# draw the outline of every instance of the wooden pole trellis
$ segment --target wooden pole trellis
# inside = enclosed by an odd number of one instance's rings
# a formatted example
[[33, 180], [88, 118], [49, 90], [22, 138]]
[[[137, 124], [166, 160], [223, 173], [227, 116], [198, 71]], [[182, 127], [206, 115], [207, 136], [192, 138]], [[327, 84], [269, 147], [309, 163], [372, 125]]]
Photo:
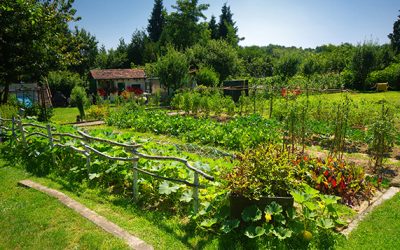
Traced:
[[[88, 176], [91, 174], [91, 154], [94, 154], [112, 161], [123, 161], [132, 163], [133, 181], [132, 189], [133, 195], [133, 199], [136, 203], [139, 197], [139, 173], [163, 180], [184, 184], [187, 186], [192, 187], [193, 193], [193, 209], [196, 214], [199, 208], [199, 189], [205, 187], [200, 184], [200, 176], [210, 181], [214, 181], [214, 177], [194, 167], [185, 159], [172, 156], [159, 156], [149, 155], [139, 152], [138, 149], [142, 146], [139, 144], [129, 144], [117, 142], [106, 139], [95, 137], [81, 131], [77, 131], [78, 135], [67, 133], [58, 133], [49, 123], [45, 126], [33, 123], [22, 123], [21, 119], [12, 119], [12, 127], [14, 127], [14, 123], [17, 123], [22, 142], [24, 147], [27, 148], [27, 138], [37, 136], [43, 137], [49, 139], [49, 146], [52, 148], [56, 147], [69, 148], [78, 153], [83, 154], [86, 158], [86, 165]], [[194, 173], [193, 182], [162, 176], [156, 174], [140, 168], [138, 164], [140, 158], [158, 161], [174, 161], [182, 163], [187, 168]], [[118, 157], [110, 156], [90, 146], [90, 142], [96, 142], [105, 143], [114, 146], [118, 146], [124, 148], [124, 150], [132, 155], [132, 157]], [[83, 150], [74, 146], [61, 144], [63, 138], [67, 138], [79, 141], [83, 148]], [[37, 132], [38, 128], [47, 131], [45, 132]], [[32, 131], [25, 130], [25, 127], [30, 127]], [[8, 128], [2, 125], [3, 130]], [[5, 120], [0, 118], [0, 122]]]

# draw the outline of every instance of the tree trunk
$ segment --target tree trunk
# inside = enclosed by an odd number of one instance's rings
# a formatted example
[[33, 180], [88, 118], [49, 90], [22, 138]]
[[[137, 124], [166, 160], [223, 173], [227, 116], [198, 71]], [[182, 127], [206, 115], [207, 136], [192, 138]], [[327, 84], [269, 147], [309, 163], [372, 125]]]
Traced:
[[8, 99], [9, 91], [9, 87], [10, 83], [8, 82], [6, 82], [5, 85], [4, 89], [2, 93], [2, 95], [0, 95], [0, 103], [3, 104], [7, 103]]

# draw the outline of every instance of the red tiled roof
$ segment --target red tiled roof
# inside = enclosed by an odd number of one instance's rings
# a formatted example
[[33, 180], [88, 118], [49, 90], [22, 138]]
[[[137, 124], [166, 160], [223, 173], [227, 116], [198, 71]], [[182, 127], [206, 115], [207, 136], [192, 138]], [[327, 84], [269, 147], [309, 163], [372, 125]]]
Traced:
[[100, 69], [90, 70], [91, 75], [94, 79], [99, 80], [124, 79], [141, 79], [145, 78], [145, 74], [144, 70], [140, 69], [106, 69], [98, 70]]

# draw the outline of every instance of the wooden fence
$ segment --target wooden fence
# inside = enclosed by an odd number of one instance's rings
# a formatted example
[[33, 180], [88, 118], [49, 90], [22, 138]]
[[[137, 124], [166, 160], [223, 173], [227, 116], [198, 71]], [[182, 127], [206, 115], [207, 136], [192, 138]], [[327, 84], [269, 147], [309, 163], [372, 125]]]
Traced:
[[[43, 137], [48, 139], [50, 148], [57, 147], [70, 148], [76, 152], [82, 154], [86, 157], [86, 167], [89, 175], [90, 174], [91, 156], [93, 154], [103, 157], [109, 160], [118, 161], [131, 162], [133, 174], [133, 198], [136, 202], [139, 196], [138, 177], [138, 173], [148, 175], [160, 179], [184, 184], [193, 188], [193, 209], [196, 214], [199, 207], [199, 188], [204, 188], [200, 183], [200, 176], [210, 181], [214, 181], [214, 177], [192, 166], [186, 159], [170, 156], [159, 156], [149, 155], [139, 152], [140, 144], [127, 144], [101, 138], [94, 137], [82, 131], [77, 130], [77, 134], [65, 133], [57, 132], [50, 124], [44, 125], [33, 123], [24, 123], [20, 118], [5, 119], [0, 117], [0, 143], [7, 136], [11, 140], [15, 139], [18, 143], [22, 143], [25, 148], [28, 147], [29, 137], [36, 136]], [[182, 163], [187, 168], [194, 173], [194, 179], [193, 183], [186, 180], [172, 178], [161, 176], [143, 169], [138, 166], [138, 162], [140, 158], [149, 160], [166, 161], [173, 161]], [[125, 152], [129, 153], [132, 157], [116, 157], [110, 156], [90, 146], [90, 142], [99, 142], [123, 148]], [[84, 150], [71, 145], [61, 144], [62, 138], [67, 138], [79, 141]], [[36, 128], [31, 132], [25, 129], [28, 127]]]

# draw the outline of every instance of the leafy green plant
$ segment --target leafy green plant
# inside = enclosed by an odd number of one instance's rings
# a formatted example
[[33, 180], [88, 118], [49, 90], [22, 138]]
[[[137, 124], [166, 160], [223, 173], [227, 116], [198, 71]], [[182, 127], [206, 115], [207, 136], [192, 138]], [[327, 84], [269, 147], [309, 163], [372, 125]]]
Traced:
[[259, 146], [254, 149], [245, 151], [244, 153], [238, 155], [239, 163], [232, 171], [231, 173], [228, 173], [226, 179], [228, 183], [228, 188], [233, 196], [240, 196], [255, 200], [259, 199], [266, 196], [288, 196], [289, 191], [293, 186], [295, 182], [293, 169], [290, 164], [290, 158], [287, 151], [284, 151], [279, 147], [275, 145], [264, 145]]
[[301, 179], [324, 194], [336, 195], [340, 197], [343, 204], [353, 205], [362, 200], [369, 199], [373, 191], [372, 187], [366, 179], [365, 171], [363, 167], [352, 164], [348, 164], [342, 160], [338, 160], [337, 158], [329, 157], [323, 160], [318, 158], [313, 158], [306, 156], [298, 156], [296, 160], [291, 162], [296, 170], [296, 174], [297, 178]]
[[[220, 206], [213, 206], [209, 203], [194, 219], [203, 218], [200, 223], [200, 227], [206, 230], [216, 231], [225, 234], [232, 234], [245, 236], [240, 240], [256, 240], [267, 243], [280, 249], [301, 249], [316, 248], [316, 249], [333, 247], [336, 243], [338, 236], [333, 230], [338, 226], [342, 226], [345, 224], [341, 219], [342, 214], [337, 208], [337, 201], [341, 198], [334, 196], [321, 194], [316, 190], [306, 185], [301, 185], [290, 191], [298, 206], [286, 209], [276, 202], [272, 202], [263, 206], [257, 205], [253, 205], [246, 207], [242, 210], [240, 218], [231, 218], [226, 205]], [[218, 203], [224, 204], [223, 200]]]
[[7, 104], [2, 104], [4, 105], [0, 105], [0, 117], [3, 118], [10, 119], [14, 116], [15, 118], [18, 114], [18, 108], [16, 106]]

